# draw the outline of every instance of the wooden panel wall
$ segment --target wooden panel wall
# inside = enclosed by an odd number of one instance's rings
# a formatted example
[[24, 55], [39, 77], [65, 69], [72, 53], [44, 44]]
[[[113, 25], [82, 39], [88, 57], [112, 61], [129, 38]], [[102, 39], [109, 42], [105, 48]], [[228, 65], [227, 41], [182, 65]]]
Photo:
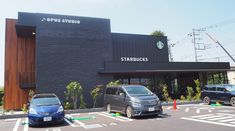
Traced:
[[25, 73], [30, 72], [31, 74], [34, 73], [31, 77], [32, 78], [27, 78], [35, 82], [35, 38], [33, 37], [17, 37], [15, 25], [17, 20], [13, 19], [7, 19], [6, 21], [6, 25], [5, 52], [5, 79], [4, 86], [5, 90], [4, 101], [4, 109], [8, 110], [11, 109], [18, 109], [22, 108], [23, 104], [26, 104], [28, 100], [28, 91], [30, 90], [24, 90], [20, 88], [20, 84], [19, 75], [21, 73]]

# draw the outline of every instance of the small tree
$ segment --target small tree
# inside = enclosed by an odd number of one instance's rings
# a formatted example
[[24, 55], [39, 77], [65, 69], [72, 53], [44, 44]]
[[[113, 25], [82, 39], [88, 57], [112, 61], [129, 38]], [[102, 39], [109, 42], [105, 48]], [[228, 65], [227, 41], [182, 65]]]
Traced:
[[201, 94], [201, 90], [200, 83], [199, 79], [195, 80], [194, 79], [194, 83], [196, 84], [196, 94], [194, 98], [196, 100], [200, 100]]
[[188, 86], [187, 87], [187, 98], [186, 96], [187, 101], [191, 101], [193, 97], [194, 92], [192, 87]]
[[32, 98], [35, 93], [34, 90], [31, 89], [30, 91], [29, 89], [28, 98], [30, 102]]
[[96, 85], [98, 86], [94, 86], [96, 87], [92, 89], [90, 93], [92, 96], [94, 102], [93, 103], [93, 108], [97, 107], [96, 106], [97, 98], [102, 94], [103, 88], [105, 86], [101, 85]]
[[66, 89], [67, 87], [67, 92], [65, 94], [67, 97], [68, 102], [69, 100], [70, 99], [71, 99], [73, 103], [73, 108], [76, 109], [77, 109], [78, 105], [78, 99], [81, 98], [83, 90], [81, 84], [75, 81], [74, 82], [70, 82], [67, 86]]
[[159, 86], [162, 86], [163, 98], [164, 100], [170, 102], [168, 101], [172, 101], [172, 99], [169, 95], [167, 88], [167, 85], [165, 84]]
[[156, 36], [164, 36], [165, 34], [163, 31], [159, 30], [155, 30], [155, 31], [151, 33], [151, 35]]

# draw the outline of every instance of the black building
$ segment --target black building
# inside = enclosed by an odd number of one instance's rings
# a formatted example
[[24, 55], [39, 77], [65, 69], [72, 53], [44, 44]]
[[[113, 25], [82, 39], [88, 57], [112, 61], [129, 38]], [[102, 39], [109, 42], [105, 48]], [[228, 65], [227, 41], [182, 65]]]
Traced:
[[[124, 84], [142, 84], [146, 86], [156, 93], [161, 97], [161, 89], [160, 84], [167, 84], [170, 93], [176, 97], [185, 93], [186, 86], [194, 86], [193, 80], [200, 79], [202, 85], [207, 84], [209, 80], [215, 83], [217, 79], [227, 84], [227, 76], [226, 72], [230, 69], [229, 63], [189, 62], [169, 62], [168, 53], [167, 36], [157, 36], [115, 33], [111, 33], [110, 28], [110, 20], [106, 19], [47, 14], [31, 13], [24, 13], [22, 12], [18, 14], [18, 20], [7, 19], [6, 26], [6, 38], [5, 75], [6, 101], [20, 104], [5, 105], [5, 108], [17, 108], [23, 105], [28, 98], [23, 96], [27, 95], [27, 90], [31, 88], [35, 89], [36, 93], [46, 93], [51, 92], [55, 93], [62, 99], [64, 99], [64, 92], [68, 83], [72, 81], [76, 81], [80, 82], [84, 90], [84, 95], [86, 103], [91, 106], [92, 100], [89, 92], [94, 86], [102, 84], [104, 85], [113, 80], [119, 80]], [[22, 98], [21, 100], [12, 98], [10, 95], [15, 93]], [[15, 60], [17, 61], [15, 64], [11, 63]], [[13, 72], [13, 68], [19, 69]], [[15, 84], [10, 84], [15, 80]], [[13, 90], [18, 90], [18, 93]]]

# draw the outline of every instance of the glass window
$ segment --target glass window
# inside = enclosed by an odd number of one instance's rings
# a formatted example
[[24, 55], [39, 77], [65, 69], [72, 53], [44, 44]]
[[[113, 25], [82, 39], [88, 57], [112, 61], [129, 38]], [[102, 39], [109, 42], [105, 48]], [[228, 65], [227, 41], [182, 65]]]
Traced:
[[115, 95], [117, 91], [117, 88], [115, 87], [110, 87], [106, 89], [106, 94]]
[[225, 88], [221, 87], [217, 87], [217, 91], [225, 91]]
[[208, 90], [211, 91], [216, 91], [216, 87], [209, 87]]
[[139, 78], [130, 78], [130, 84], [135, 84], [133, 85], [140, 84], [140, 82]]
[[226, 85], [225, 88], [229, 91], [235, 91], [235, 85]]
[[32, 99], [32, 100], [31, 104], [34, 105], [38, 106], [53, 105], [60, 105], [60, 102], [58, 98], [56, 97], [40, 97], [36, 98]]
[[118, 95], [122, 96], [122, 95], [126, 94], [125, 93], [122, 88], [119, 88], [118, 93]]
[[127, 86], [129, 87], [125, 87], [126, 91], [131, 95], [150, 95], [153, 93], [146, 88], [147, 87], [141, 86]]

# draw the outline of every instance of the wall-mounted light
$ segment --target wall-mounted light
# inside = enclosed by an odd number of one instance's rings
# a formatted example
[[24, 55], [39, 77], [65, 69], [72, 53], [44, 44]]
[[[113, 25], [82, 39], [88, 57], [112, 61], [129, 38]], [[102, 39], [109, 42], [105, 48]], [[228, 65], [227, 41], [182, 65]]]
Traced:
[[32, 31], [32, 35], [35, 35], [37, 33], [33, 32]]

